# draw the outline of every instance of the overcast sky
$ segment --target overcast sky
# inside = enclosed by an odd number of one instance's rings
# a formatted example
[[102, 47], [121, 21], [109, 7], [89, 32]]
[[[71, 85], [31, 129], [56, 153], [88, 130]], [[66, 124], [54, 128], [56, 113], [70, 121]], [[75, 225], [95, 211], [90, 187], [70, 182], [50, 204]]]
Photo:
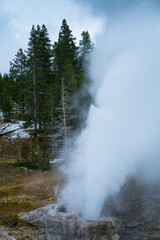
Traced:
[[9, 68], [9, 61], [12, 61], [19, 48], [26, 49], [31, 28], [33, 24], [37, 25], [38, 24], [40, 25], [45, 24], [48, 30], [52, 42], [57, 41], [58, 35], [61, 25], [63, 19], [65, 18], [70, 28], [73, 32], [73, 34], [77, 39], [77, 43], [80, 38], [80, 35], [83, 30], [88, 30], [93, 40], [97, 34], [101, 31], [103, 23], [103, 18], [95, 14], [92, 7], [90, 5], [90, 1], [81, 3], [77, 0], [0, 0], [0, 50], [1, 54], [0, 61], [0, 73], [8, 72]]
[[79, 0], [79, 3], [81, 3], [85, 4], [87, 1], [87, 4], [90, 4], [93, 8], [93, 10], [95, 13], [96, 14], [101, 12], [101, 14], [103, 13], [108, 14], [113, 13], [111, 14], [116, 13], [122, 9], [135, 6], [135, 5], [140, 4], [144, 2], [150, 2], [154, 4], [158, 7], [160, 6], [160, 0], [86, 0]]
[[110, 17], [112, 15], [117, 15], [120, 10], [127, 7], [131, 7], [136, 4], [145, 1], [151, 2], [155, 3], [159, 10], [160, 0], [0, 0], [0, 50], [1, 54], [0, 61], [0, 73], [8, 72], [9, 68], [9, 61], [12, 61], [19, 48], [26, 49], [31, 28], [33, 24], [35, 25], [39, 24], [40, 25], [45, 24], [49, 32], [52, 43], [57, 40], [62, 21], [65, 18], [67, 21], [70, 28], [73, 32], [73, 35], [77, 38], [77, 42], [79, 41], [81, 32], [84, 30], [88, 30], [90, 34], [93, 41], [98, 34], [98, 33], [102, 31], [103, 27]]

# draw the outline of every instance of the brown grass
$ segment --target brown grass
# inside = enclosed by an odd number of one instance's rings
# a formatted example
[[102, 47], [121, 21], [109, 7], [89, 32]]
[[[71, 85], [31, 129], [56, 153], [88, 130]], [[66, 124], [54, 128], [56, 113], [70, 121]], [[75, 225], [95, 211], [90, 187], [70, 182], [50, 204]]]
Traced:
[[17, 145], [15, 142], [14, 144], [4, 138], [0, 138], [0, 161], [4, 161], [8, 160], [12, 161], [16, 159], [18, 155], [17, 154]]
[[51, 203], [55, 203], [57, 199], [57, 197], [54, 193], [55, 188], [61, 189], [63, 183], [63, 179], [61, 175], [57, 172], [43, 173], [37, 173], [33, 172], [30, 176], [22, 176], [18, 178], [12, 179], [12, 181], [9, 181], [2, 185], [1, 183], [0, 192], [0, 213], [10, 212], [12, 213], [23, 212], [27, 212], [38, 207], [40, 207]]
[[57, 196], [55, 192], [59, 193], [60, 189], [62, 188], [64, 179], [60, 173], [56, 168], [51, 172], [47, 172], [43, 173], [32, 171], [25, 171], [25, 170], [13, 167], [12, 161], [16, 159], [16, 145], [13, 146], [4, 139], [0, 144], [0, 154], [2, 154], [0, 158], [0, 216], [8, 214], [12, 214], [23, 213], [51, 203], [55, 203], [57, 200]]

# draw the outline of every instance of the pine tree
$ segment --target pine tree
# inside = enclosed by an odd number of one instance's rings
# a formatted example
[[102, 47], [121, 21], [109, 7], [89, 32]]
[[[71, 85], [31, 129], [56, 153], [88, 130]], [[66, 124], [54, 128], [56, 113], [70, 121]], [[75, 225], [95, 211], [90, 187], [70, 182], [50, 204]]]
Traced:
[[79, 51], [80, 57], [82, 57], [83, 61], [87, 56], [90, 52], [91, 52], [93, 47], [93, 42], [92, 44], [90, 36], [88, 32], [89, 31], [83, 31], [81, 34], [82, 39], [79, 41]]
[[75, 73], [77, 73], [78, 61], [78, 49], [75, 42], [76, 39], [73, 37], [72, 32], [69, 27], [65, 19], [63, 19], [61, 28], [59, 34], [58, 43], [57, 41], [54, 45], [54, 61], [57, 72], [59, 77], [61, 77], [63, 73], [63, 72], [66, 62], [70, 61], [70, 63], [73, 67]]
[[41, 128], [42, 124], [45, 124], [43, 114], [44, 116], [44, 109], [45, 95], [47, 88], [47, 87], [51, 80], [51, 46], [50, 41], [46, 27], [43, 25], [41, 29], [39, 25], [38, 24], [36, 29], [34, 25], [33, 26], [30, 35], [28, 46], [27, 55], [27, 60], [29, 72], [28, 91], [29, 92], [28, 99], [28, 106], [31, 110], [31, 118], [33, 119], [34, 125], [34, 135], [36, 138], [38, 124], [39, 124], [39, 128]]
[[2, 92], [4, 83], [3, 82], [3, 78], [1, 72], [0, 74], [0, 108], [2, 111]]
[[45, 123], [46, 115], [45, 102], [46, 94], [48, 87], [49, 86], [50, 86], [53, 81], [54, 77], [52, 71], [52, 61], [51, 46], [51, 42], [49, 38], [47, 29], [46, 29], [45, 25], [42, 25], [42, 27], [40, 31], [40, 40], [39, 38], [40, 44], [40, 55], [39, 74], [39, 89], [40, 87], [38, 103], [39, 119], [39, 128], [41, 128], [41, 124], [43, 124], [43, 128], [45, 126], [46, 122]]
[[92, 100], [89, 92], [89, 88], [91, 83], [90, 78], [88, 73], [89, 69], [89, 57], [91, 52], [93, 48], [93, 44], [91, 41], [90, 35], [89, 35], [88, 31], [83, 31], [81, 35], [82, 39], [79, 42], [79, 62], [81, 71], [80, 80], [80, 87], [81, 91], [80, 92], [80, 96], [79, 100], [81, 103], [81, 114], [78, 114], [82, 117], [81, 122], [83, 124], [85, 123], [89, 108]]
[[24, 115], [25, 113], [25, 98], [26, 94], [25, 90], [26, 86], [27, 70], [26, 60], [26, 56], [21, 48], [20, 48], [16, 55], [15, 54], [15, 58], [12, 63], [11, 61], [10, 64], [10, 77], [15, 80], [16, 86], [16, 102], [20, 107], [20, 114]]
[[[6, 116], [10, 117], [14, 109], [17, 109], [17, 104], [22, 118], [25, 118], [30, 124], [34, 124], [34, 137], [36, 137], [39, 129], [44, 128], [46, 136], [53, 135], [52, 142], [57, 138], [60, 139], [61, 143], [67, 143], [67, 138], [71, 135], [72, 131], [76, 129], [80, 126], [80, 122], [84, 122], [91, 102], [91, 97], [88, 92], [88, 88], [91, 82], [87, 73], [89, 64], [89, 55], [93, 47], [88, 31], [83, 31], [81, 35], [82, 37], [79, 43], [79, 46], [76, 45], [76, 41], [65, 19], [63, 19], [57, 42], [54, 43], [53, 49], [51, 49], [51, 43], [46, 26], [44, 25], [41, 26], [37, 25], [36, 28], [33, 24], [30, 34], [27, 51], [24, 53], [22, 49], [19, 50], [10, 64], [10, 76], [0, 76], [0, 107], [5, 113]], [[77, 105], [77, 101], [80, 105], [84, 112], [83, 121], [80, 117], [80, 109]]]
[[6, 74], [3, 75], [5, 76], [0, 75], [0, 108], [4, 115], [5, 119], [6, 120], [10, 120], [11, 117], [13, 113], [14, 102], [13, 102], [15, 91], [15, 81]]
[[78, 48], [76, 45], [75, 40], [77, 40], [73, 37], [72, 32], [67, 24], [66, 20], [65, 19], [62, 21], [62, 25], [59, 34], [58, 42], [55, 42], [54, 47], [54, 68], [56, 76], [56, 81], [58, 81], [59, 89], [59, 95], [60, 103], [58, 108], [59, 112], [59, 125], [60, 127], [58, 128], [63, 138], [65, 143], [66, 143], [68, 134], [70, 129], [72, 129], [75, 124], [74, 121], [77, 118], [73, 117], [74, 113], [72, 99], [74, 94], [75, 94], [77, 87], [79, 70], [78, 55]]

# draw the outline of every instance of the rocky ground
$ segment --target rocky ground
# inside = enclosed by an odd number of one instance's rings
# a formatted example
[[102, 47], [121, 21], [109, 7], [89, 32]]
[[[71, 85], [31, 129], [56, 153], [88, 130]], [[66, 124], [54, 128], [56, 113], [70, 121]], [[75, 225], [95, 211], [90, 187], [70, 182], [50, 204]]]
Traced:
[[[26, 171], [23, 169], [14, 168], [12, 163], [17, 157], [17, 151], [14, 145], [1, 139], [0, 146], [0, 240], [22, 240], [26, 239], [31, 240], [47, 240], [48, 238], [43, 228], [30, 224], [19, 218], [19, 214], [25, 214], [33, 210], [47, 205], [52, 203], [56, 203], [57, 198], [56, 191], [57, 195], [63, 185], [63, 178], [55, 165], [53, 171], [43, 173], [32, 171]], [[158, 185], [145, 187], [137, 183], [136, 178], [130, 178], [122, 189], [118, 197], [113, 197], [106, 203], [101, 216], [111, 216], [117, 218], [121, 221], [123, 233], [122, 240], [160, 240], [160, 188]]]
[[36, 228], [33, 226], [31, 226], [33, 227], [24, 225], [10, 228], [12, 227], [7, 227], [1, 226], [0, 229], [0, 239], [3, 240], [48, 240], [46, 235], [44, 231], [41, 229]]
[[115, 198], [112, 198], [106, 203], [101, 215], [106, 215], [108, 214], [118, 218], [122, 222], [123, 233], [122, 240], [160, 240], [160, 191], [159, 186], [143, 186], [137, 183], [137, 182], [134, 178], [130, 178], [125, 185], [121, 190], [120, 194]]
[[45, 231], [48, 240], [105, 240], [120, 240], [121, 230], [121, 226], [120, 222], [116, 219], [111, 217], [110, 218], [106, 218], [95, 220], [90, 220], [82, 219], [79, 213], [75, 212], [65, 212], [63, 208], [55, 204], [52, 204], [47, 206], [37, 209], [28, 214], [21, 216], [21, 219], [28, 223]]
[[160, 239], [160, 197], [158, 196], [147, 196], [143, 198], [138, 198], [126, 201], [127, 202], [123, 203], [125, 211], [117, 212], [117, 218], [119, 214], [119, 219], [121, 219], [122, 225], [123, 223], [124, 233], [123, 240], [130, 240], [134, 239], [141, 240], [153, 240]]
[[[115, 216], [108, 219], [104, 218], [100, 221], [95, 221], [85, 222], [80, 219], [78, 214], [74, 213], [63, 213], [60, 209], [60, 213], [55, 211], [55, 205], [48, 205], [45, 207], [36, 210], [31, 213], [22, 215], [18, 219], [13, 216], [8, 218], [0, 229], [0, 239], [5, 240], [19, 240], [28, 239], [47, 240], [64, 239], [68, 240], [75, 239], [72, 234], [78, 230], [78, 232], [87, 232], [86, 229], [90, 229], [91, 234], [95, 234], [96, 230], [99, 236], [95, 235], [93, 239], [98, 239], [96, 240], [104, 239], [108, 240], [113, 239], [119, 240], [120, 234], [122, 240], [160, 240], [160, 196], [148, 196], [141, 198], [137, 196], [136, 198], [128, 199], [122, 201], [116, 202], [112, 198], [112, 201], [106, 205], [104, 209], [105, 215], [109, 215]], [[87, 238], [84, 234], [83, 237], [77, 239], [85, 240], [83, 239], [88, 239], [92, 240], [92, 238]], [[105, 235], [105, 239], [103, 235], [105, 231], [110, 235]], [[54, 234], [58, 238], [52, 238]], [[115, 221], [114, 226], [111, 220]], [[62, 238], [61, 235], [63, 232], [64, 236]], [[124, 233], [121, 235], [122, 231]]]

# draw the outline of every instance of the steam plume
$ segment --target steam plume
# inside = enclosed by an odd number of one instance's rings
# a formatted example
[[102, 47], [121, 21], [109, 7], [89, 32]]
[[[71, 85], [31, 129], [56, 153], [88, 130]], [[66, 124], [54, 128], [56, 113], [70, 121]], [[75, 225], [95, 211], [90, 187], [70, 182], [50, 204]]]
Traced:
[[87, 122], [87, 126], [77, 139], [74, 150], [70, 156], [71, 160], [65, 172], [68, 177], [68, 183], [63, 191], [61, 200], [69, 210], [76, 210], [81, 212], [85, 218], [95, 219], [99, 217], [105, 200], [108, 196], [118, 193], [127, 176], [136, 173], [137, 165], [142, 168], [146, 178], [150, 181], [157, 180], [159, 176], [160, 162], [160, 60], [160, 16], [156, 5], [149, 1], [146, 1], [131, 8], [126, 8], [112, 17], [110, 16], [103, 33], [97, 39], [95, 50], [92, 57], [91, 74], [93, 85], [91, 91], [95, 100], [96, 106], [91, 106]]

